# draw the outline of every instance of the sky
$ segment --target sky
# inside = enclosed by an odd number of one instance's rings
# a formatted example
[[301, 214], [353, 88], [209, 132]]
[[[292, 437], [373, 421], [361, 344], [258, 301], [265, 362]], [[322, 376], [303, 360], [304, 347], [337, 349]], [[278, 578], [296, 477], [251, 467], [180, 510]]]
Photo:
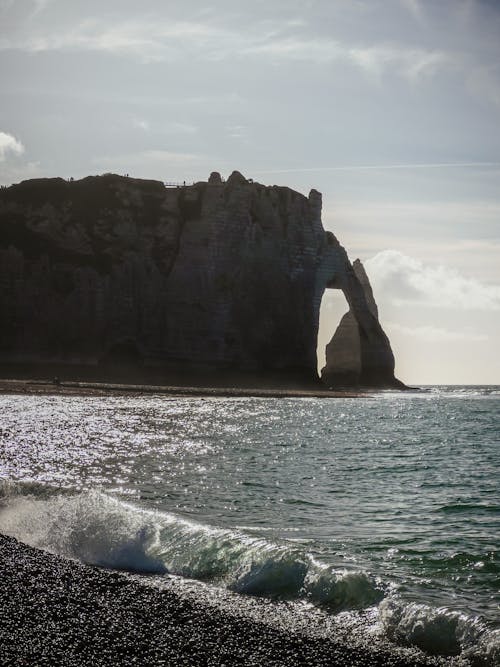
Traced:
[[[174, 181], [205, 180], [214, 169], [226, 176], [235, 169], [260, 183], [286, 185], [306, 194], [313, 187], [323, 192], [323, 222], [345, 246], [351, 259], [362, 259], [374, 288], [382, 323], [393, 345], [398, 377], [410, 384], [500, 384], [500, 3], [496, 0], [217, 0], [141, 0], [0, 0], [0, 184], [41, 176], [79, 177], [107, 172]], [[319, 356], [346, 308], [342, 292], [328, 289], [322, 303]]]

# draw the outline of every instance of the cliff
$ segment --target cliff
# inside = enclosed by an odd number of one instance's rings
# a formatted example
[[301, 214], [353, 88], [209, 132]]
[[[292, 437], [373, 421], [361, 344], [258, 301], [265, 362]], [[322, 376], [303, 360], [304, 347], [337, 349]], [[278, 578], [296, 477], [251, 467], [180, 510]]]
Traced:
[[104, 368], [123, 363], [128, 367], [159, 368], [165, 381], [195, 373], [231, 373], [287, 378], [296, 383], [317, 381], [316, 346], [321, 298], [326, 287], [342, 289], [363, 337], [362, 376], [373, 384], [393, 378], [394, 363], [384, 355], [387, 339], [370, 308], [365, 292], [343, 248], [331, 233], [325, 233], [321, 221], [321, 195], [313, 189], [308, 198], [286, 187], [265, 187], [234, 172], [225, 183], [216, 172], [207, 181], [169, 189], [161, 182], [129, 178], [110, 174], [68, 182], [60, 178], [28, 180], [0, 190], [0, 364], [53, 364]]

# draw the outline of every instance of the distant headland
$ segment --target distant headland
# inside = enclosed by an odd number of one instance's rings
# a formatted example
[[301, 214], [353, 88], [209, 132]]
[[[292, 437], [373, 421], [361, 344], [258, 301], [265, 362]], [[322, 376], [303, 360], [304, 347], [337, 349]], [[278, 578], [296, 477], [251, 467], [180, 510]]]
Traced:
[[316, 353], [320, 305], [325, 288], [342, 290], [350, 307], [327, 348], [327, 363], [320, 376], [327, 387], [405, 388], [394, 376], [394, 358], [388, 338], [381, 327], [370, 284], [360, 261], [352, 263], [333, 233], [325, 231], [321, 221], [322, 195], [313, 189], [307, 197], [286, 187], [260, 185], [235, 170], [225, 182], [216, 171], [205, 181], [185, 185], [108, 174], [80, 179], [45, 178], [25, 181], [0, 190], [0, 370], [3, 375], [54, 373], [72, 379], [109, 380], [230, 386], [320, 387]]

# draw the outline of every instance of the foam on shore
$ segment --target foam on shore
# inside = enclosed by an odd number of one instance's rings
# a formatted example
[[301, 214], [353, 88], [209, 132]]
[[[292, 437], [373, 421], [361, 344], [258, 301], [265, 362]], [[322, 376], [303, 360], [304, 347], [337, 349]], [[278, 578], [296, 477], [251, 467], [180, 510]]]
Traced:
[[[389, 653], [399, 650], [388, 639], [400, 645], [417, 647], [430, 654], [474, 659], [470, 664], [493, 665], [499, 657], [500, 643], [498, 633], [488, 631], [480, 622], [455, 612], [405, 602], [392, 596], [384, 598], [383, 585], [361, 571], [338, 571], [314, 559], [301, 549], [270, 542], [235, 531], [207, 526], [167, 513], [142, 509], [96, 490], [78, 493], [58, 491], [39, 484], [12, 484], [5, 482], [0, 487], [0, 531], [38, 548], [90, 565], [139, 574], [141, 583], [151, 581], [157, 591], [171, 589], [176, 580], [181, 591], [186, 591], [185, 580], [209, 581], [225, 591], [222, 609], [235, 607], [239, 614], [244, 606], [254, 612], [249, 596], [292, 601], [287, 618], [280, 617], [279, 626], [289, 628], [296, 624], [296, 614], [300, 611], [337, 636], [340, 627], [354, 641], [353, 631], [358, 630], [360, 644], [377, 637], [382, 646], [390, 645]], [[200, 584], [195, 594], [212, 602], [214, 587], [208, 588]], [[168, 573], [177, 575], [178, 580], [167, 577]], [[254, 618], [261, 618], [260, 608]], [[322, 638], [330, 636], [324, 632]]]

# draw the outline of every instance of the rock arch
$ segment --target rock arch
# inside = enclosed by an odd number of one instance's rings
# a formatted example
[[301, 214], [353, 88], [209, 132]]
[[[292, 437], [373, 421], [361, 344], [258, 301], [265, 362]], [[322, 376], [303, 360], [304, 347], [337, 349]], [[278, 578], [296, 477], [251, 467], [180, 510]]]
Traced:
[[331, 268], [331, 274], [325, 283], [325, 289], [341, 289], [349, 306], [349, 310], [342, 318], [332, 338], [326, 348], [326, 364], [321, 373], [321, 380], [329, 387], [349, 386], [384, 387], [404, 388], [404, 384], [394, 377], [395, 360], [389, 340], [378, 319], [378, 310], [367, 274], [359, 258], [351, 265], [344, 248], [338, 244], [332, 246], [332, 252], [328, 262]]
[[307, 197], [284, 186], [265, 186], [234, 172], [225, 182], [216, 172], [207, 180], [180, 187], [165, 187], [165, 183], [108, 174], [69, 182], [62, 179], [33, 179], [0, 190], [0, 363], [68, 363], [68, 359], [79, 359], [83, 365], [118, 364], [128, 369], [130, 378], [138, 376], [130, 367], [156, 368], [167, 383], [173, 374], [197, 383], [197, 373], [212, 368], [214, 374], [233, 371], [241, 378], [248, 372], [263, 382], [266, 375], [297, 386], [318, 385], [317, 346], [320, 306], [325, 289], [342, 289], [350, 309], [329, 346], [329, 355], [322, 376], [327, 385], [401, 386], [394, 377], [394, 358], [388, 340], [378, 320], [369, 285], [361, 266], [351, 264], [345, 251], [331, 232], [325, 232], [321, 219], [322, 195], [313, 188]]

